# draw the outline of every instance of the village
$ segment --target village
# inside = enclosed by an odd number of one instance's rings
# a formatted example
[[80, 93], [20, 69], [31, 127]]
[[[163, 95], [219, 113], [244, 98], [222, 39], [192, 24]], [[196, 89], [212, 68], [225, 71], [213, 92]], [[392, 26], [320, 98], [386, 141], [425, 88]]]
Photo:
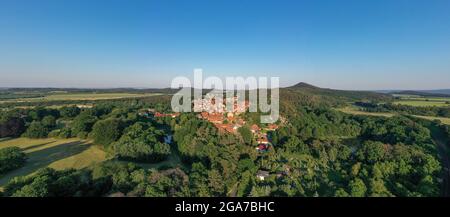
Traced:
[[[198, 111], [197, 118], [205, 120], [213, 124], [217, 128], [220, 133], [224, 133], [237, 134], [239, 128], [248, 125], [242, 114], [248, 111], [251, 103], [247, 100], [241, 100], [236, 96], [222, 100], [217, 100], [213, 97], [208, 97], [201, 99], [197, 99], [193, 101], [193, 107], [194, 111]], [[254, 123], [249, 126], [251, 132], [256, 142], [256, 146], [255, 149], [261, 154], [268, 152], [273, 146], [268, 135], [268, 132], [277, 130], [280, 127], [276, 124], [259, 125]], [[166, 117], [173, 118], [179, 117], [180, 113], [162, 113], [158, 112], [153, 109], [148, 109], [144, 114], [152, 116], [155, 118], [162, 118]], [[256, 175], [258, 179], [262, 181], [270, 175], [267, 171], [259, 170]], [[227, 109], [227, 104], [231, 102], [231, 110]]]
[[[239, 128], [243, 126], [248, 122], [242, 118], [241, 114], [246, 112], [249, 109], [250, 103], [248, 100], [241, 100], [236, 96], [223, 100], [224, 103], [217, 103], [215, 98], [194, 100], [194, 111], [202, 111], [198, 116], [199, 118], [204, 119], [214, 124], [217, 129], [221, 132], [232, 133], [236, 133]], [[267, 133], [269, 131], [273, 131], [278, 129], [278, 125], [274, 124], [269, 124], [266, 128], [262, 128], [256, 124], [252, 124], [250, 129], [256, 140], [259, 145], [255, 148], [259, 151], [267, 151], [271, 145], [268, 138]], [[227, 103], [231, 103], [231, 110], [226, 110]]]
[[[223, 100], [219, 103], [215, 98], [197, 99], [193, 101], [193, 105], [194, 111], [201, 111], [197, 116], [198, 118], [206, 120], [213, 124], [221, 133], [229, 133], [236, 134], [240, 128], [246, 125], [247, 121], [240, 115], [249, 110], [250, 102], [247, 100], [240, 101], [238, 97], [234, 95], [234, 97]], [[261, 152], [268, 151], [272, 145], [268, 137], [267, 132], [277, 130], [279, 126], [276, 124], [269, 124], [264, 127], [262, 127], [256, 124], [251, 124], [250, 129], [258, 145], [256, 149]], [[162, 113], [158, 112], [153, 109], [148, 109], [147, 112], [157, 118], [167, 117], [174, 118], [178, 117], [181, 113]], [[227, 110], [226, 107], [227, 103], [231, 103], [231, 110]], [[142, 116], [145, 113], [141, 113]]]

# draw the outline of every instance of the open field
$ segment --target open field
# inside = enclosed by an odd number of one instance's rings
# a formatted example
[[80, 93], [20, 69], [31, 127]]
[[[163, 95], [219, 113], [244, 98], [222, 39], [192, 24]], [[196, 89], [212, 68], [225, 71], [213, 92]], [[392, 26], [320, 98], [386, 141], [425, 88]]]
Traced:
[[393, 96], [401, 98], [393, 103], [397, 104], [415, 106], [450, 106], [450, 104], [445, 104], [450, 101], [450, 97], [428, 97], [412, 95], [394, 94], [396, 95]]
[[336, 109], [338, 110], [345, 113], [357, 115], [361, 115], [376, 116], [391, 117], [395, 115], [394, 113], [390, 113], [372, 112], [367, 112], [358, 110], [358, 108], [353, 106], [347, 106], [347, 107]]
[[[56, 139], [52, 138], [40, 139], [16, 138], [2, 138], [0, 141], [0, 148], [11, 147], [20, 147], [27, 155], [28, 159], [24, 167], [12, 171], [0, 177], [0, 188], [14, 177], [19, 176], [29, 175], [41, 168], [49, 167], [59, 170], [67, 169], [71, 168], [78, 169], [84, 168], [96, 163], [104, 161], [108, 159], [106, 152], [101, 149], [97, 146], [93, 145], [88, 141], [80, 140], [75, 138], [69, 139]], [[176, 152], [172, 152], [168, 159], [162, 162], [156, 163], [136, 163], [146, 169], [153, 168], [184, 166], [181, 162], [180, 158]]]
[[416, 97], [422, 97], [418, 95], [408, 94], [392, 94], [392, 96], [397, 97], [405, 98]]
[[414, 115], [415, 117], [431, 120], [440, 120], [441, 122], [442, 123], [448, 125], [450, 125], [450, 118], [438, 117], [428, 116], [424, 116]]
[[394, 104], [406, 105], [413, 106], [419, 106], [423, 107], [430, 106], [450, 106], [450, 104], [446, 104], [446, 101], [442, 101], [430, 100], [429, 101], [423, 100], [397, 100], [399, 101], [395, 101]]
[[33, 102], [52, 101], [75, 100], [98, 100], [113, 99], [128, 98], [145, 97], [159, 95], [158, 93], [136, 94], [138, 93], [55, 93], [43, 97], [31, 98], [21, 98], [2, 100], [0, 102]]
[[450, 101], [450, 97], [408, 97], [407, 99], [411, 100], [424, 101], [444, 101], [442, 102]]
[[[356, 115], [363, 115], [374, 116], [391, 117], [397, 114], [395, 113], [386, 113], [359, 111], [357, 107], [351, 106], [347, 106], [347, 107], [336, 109], [338, 110], [345, 113]], [[421, 118], [429, 120], [440, 120], [442, 124], [450, 125], [450, 118], [438, 117], [431, 116], [427, 116], [413, 115], [415, 117]]]
[[107, 159], [106, 153], [98, 147], [91, 144], [90, 142], [77, 139], [55, 139], [51, 138], [45, 139], [36, 139], [19, 138], [15, 139], [5, 139], [0, 142], [0, 148], [16, 146], [22, 149], [27, 154], [28, 160], [24, 167], [18, 169], [10, 172], [0, 177], [0, 186], [5, 185], [12, 177], [27, 175], [31, 174], [40, 168], [49, 167], [59, 170], [70, 168], [75, 168], [77, 169], [86, 167], [94, 163], [103, 161]]

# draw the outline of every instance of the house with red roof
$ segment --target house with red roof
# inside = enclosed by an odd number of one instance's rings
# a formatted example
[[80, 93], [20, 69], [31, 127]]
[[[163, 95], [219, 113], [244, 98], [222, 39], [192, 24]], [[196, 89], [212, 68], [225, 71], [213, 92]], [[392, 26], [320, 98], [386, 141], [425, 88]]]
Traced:
[[252, 133], [256, 134], [259, 133], [259, 132], [261, 129], [258, 125], [254, 124], [253, 124], [250, 129]]
[[236, 133], [238, 128], [236, 125], [230, 124], [223, 124], [219, 123], [221, 124], [215, 124], [216, 128], [218, 128], [220, 132], [223, 132]]
[[214, 114], [209, 114], [207, 120], [213, 123], [222, 123], [224, 118], [223, 115], [224, 114], [218, 113], [212, 113]]
[[278, 129], [278, 125], [274, 124], [269, 124], [267, 128], [267, 130], [273, 131]]
[[269, 144], [269, 142], [267, 138], [267, 136], [263, 135], [257, 138], [258, 145], [259, 144]]

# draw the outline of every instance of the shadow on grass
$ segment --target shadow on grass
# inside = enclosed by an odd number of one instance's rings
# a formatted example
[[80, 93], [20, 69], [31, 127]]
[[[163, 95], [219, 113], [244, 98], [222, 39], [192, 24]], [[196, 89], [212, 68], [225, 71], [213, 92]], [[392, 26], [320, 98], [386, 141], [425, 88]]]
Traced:
[[26, 163], [23, 167], [10, 172], [0, 177], [0, 186], [4, 186], [8, 181], [14, 177], [19, 176], [25, 176], [30, 174], [41, 168], [46, 167], [52, 163], [57, 161], [80, 153], [84, 151], [89, 148], [91, 144], [88, 144], [78, 141], [59, 145], [45, 149], [32, 152], [27, 154], [28, 159]]
[[3, 137], [5, 138], [0, 138], [0, 142], [2, 142], [14, 139], [16, 138], [10, 137]]
[[48, 142], [47, 143], [39, 144], [31, 146], [24, 148], [22, 148], [22, 151], [26, 151], [28, 150], [37, 148], [48, 145], [49, 144], [56, 142], [56, 140]]

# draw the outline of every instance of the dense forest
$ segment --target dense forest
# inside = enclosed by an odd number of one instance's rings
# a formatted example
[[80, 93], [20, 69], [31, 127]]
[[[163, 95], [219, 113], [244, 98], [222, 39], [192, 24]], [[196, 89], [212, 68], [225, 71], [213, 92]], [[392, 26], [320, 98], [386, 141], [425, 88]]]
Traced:
[[[58, 108], [42, 107], [12, 109], [0, 113], [0, 137], [55, 138], [78, 138], [91, 140], [113, 157], [108, 161], [77, 170], [73, 169], [59, 171], [49, 168], [41, 169], [30, 176], [13, 178], [4, 188], [2, 196], [251, 196], [255, 197], [272, 196], [440, 196], [442, 167], [430, 131], [431, 122], [423, 123], [407, 116], [396, 116], [391, 118], [349, 115], [332, 109], [327, 101], [320, 96], [287, 94], [282, 96], [280, 129], [268, 133], [273, 146], [267, 153], [255, 150], [256, 141], [252, 136], [248, 126], [244, 126], [235, 134], [219, 132], [211, 123], [198, 118], [196, 113], [184, 113], [177, 117], [150, 118], [140, 115], [140, 110], [151, 108], [163, 112], [169, 111], [169, 97], [152, 97], [140, 99], [101, 101], [91, 108], [79, 108], [71, 105]], [[26, 155], [19, 148], [2, 148], [0, 152], [0, 175], [20, 167], [26, 162]], [[164, 161], [171, 155], [179, 156], [182, 162], [174, 167], [164, 167], [148, 169], [141, 167], [139, 163], [155, 163]], [[245, 113], [248, 125], [258, 122], [257, 115]], [[263, 170], [267, 175], [263, 181], [257, 175]], [[440, 126], [443, 130], [450, 134], [448, 127]], [[168, 137], [173, 137], [173, 141], [168, 141]]]

